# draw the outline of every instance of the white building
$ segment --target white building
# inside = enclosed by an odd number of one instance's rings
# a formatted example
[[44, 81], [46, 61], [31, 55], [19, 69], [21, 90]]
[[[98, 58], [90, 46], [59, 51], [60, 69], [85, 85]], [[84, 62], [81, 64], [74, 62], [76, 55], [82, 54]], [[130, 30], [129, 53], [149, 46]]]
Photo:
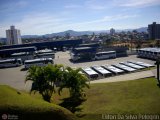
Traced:
[[10, 29], [6, 30], [7, 43], [8, 45], [17, 44], [22, 44], [21, 35], [20, 34], [20, 30], [16, 29], [15, 30], [15, 26], [11, 26]]
[[110, 34], [113, 35], [115, 34], [115, 29], [111, 28], [110, 30]]

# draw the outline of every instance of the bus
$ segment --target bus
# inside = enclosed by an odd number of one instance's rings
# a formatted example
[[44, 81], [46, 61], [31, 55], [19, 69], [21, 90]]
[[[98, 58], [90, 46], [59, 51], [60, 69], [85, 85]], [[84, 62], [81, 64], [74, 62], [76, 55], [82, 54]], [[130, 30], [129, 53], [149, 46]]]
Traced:
[[119, 63], [133, 68], [138, 70], [139, 69], [144, 69], [145, 67], [132, 63], [128, 62], [121, 62]]
[[39, 50], [35, 52], [36, 54], [47, 53], [53, 53], [54, 51], [50, 49], [42, 49], [44, 50]]
[[103, 65], [102, 67], [108, 70], [117, 75], [117, 74], [121, 74], [124, 73], [124, 70], [122, 70], [118, 68], [111, 65]]
[[71, 60], [76, 61], [80, 60], [80, 57], [77, 53], [77, 55], [71, 52], [70, 55], [71, 56]]
[[92, 59], [95, 60], [107, 59], [112, 58], [116, 58], [116, 51], [108, 51], [104, 52], [100, 52], [96, 53], [94, 58]]
[[39, 58], [50, 58], [54, 59], [55, 57], [55, 53], [40, 53], [36, 54], [36, 57]]
[[160, 54], [160, 48], [143, 48], [137, 51], [138, 54], [136, 55], [139, 57], [150, 59], [156, 60], [157, 58]]
[[154, 67], [154, 65], [153, 65], [139, 61], [135, 61], [131, 60], [133, 61], [128, 61], [126, 62], [132, 63], [145, 67]]
[[117, 65], [112, 65], [127, 72], [133, 72], [137, 70], [135, 69], [122, 64], [115, 64]]
[[22, 65], [22, 61], [19, 57], [18, 59], [8, 59], [0, 60], [0, 68], [9, 67], [17, 67]]
[[44, 66], [48, 64], [53, 64], [53, 59], [51, 58], [37, 58], [39, 59], [25, 60], [24, 63], [25, 69], [31, 68], [30, 67], [35, 65], [36, 66]]
[[111, 76], [113, 74], [111, 72], [107, 70], [102, 67], [98, 66], [92, 66], [93, 69], [104, 77]]
[[95, 79], [99, 77], [99, 74], [93, 70], [89, 67], [87, 68], [82, 68], [83, 72], [89, 77], [87, 78], [94, 79]]
[[26, 60], [33, 59], [34, 59], [34, 55], [28, 52], [22, 52], [18, 53], [15, 53], [11, 54], [10, 58], [16, 59], [21, 58], [22, 62]]

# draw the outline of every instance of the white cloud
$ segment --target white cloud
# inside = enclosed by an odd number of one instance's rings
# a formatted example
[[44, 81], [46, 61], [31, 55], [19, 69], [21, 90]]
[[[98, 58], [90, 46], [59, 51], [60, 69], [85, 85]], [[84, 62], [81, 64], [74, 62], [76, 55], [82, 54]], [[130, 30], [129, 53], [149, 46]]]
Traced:
[[66, 8], [72, 8], [70, 9], [75, 8], [81, 8], [82, 6], [81, 5], [71, 4], [69, 5], [63, 6]]
[[86, 0], [84, 4], [86, 7], [87, 8], [94, 10], [103, 10], [109, 7], [108, 4], [112, 3], [109, 1], [102, 0], [104, 1], [98, 0], [87, 0], [87, 2]]
[[91, 9], [98, 10], [102, 10], [106, 9], [106, 7], [101, 5], [93, 5], [93, 4], [88, 7]]
[[9, 25], [15, 25], [16, 28], [21, 30], [21, 34], [24, 35], [29, 34], [33, 35], [34, 34], [40, 35], [41, 34], [46, 34], [61, 31], [69, 29], [73, 29], [78, 30], [82, 29], [85, 30], [95, 28], [100, 28], [104, 27], [104, 24], [111, 21], [117, 21], [119, 20], [133, 18], [138, 17], [138, 15], [125, 15], [121, 14], [110, 16], [106, 16], [102, 18], [94, 20], [88, 21], [83, 22], [85, 21], [75, 23], [71, 23], [70, 20], [71, 19], [59, 17], [44, 13], [40, 13], [38, 14], [36, 13], [25, 16], [20, 22], [11, 23], [13, 22], [7, 23], [0, 23], [1, 29], [2, 31], [3, 29], [3, 34], [1, 31], [0, 33], [4, 35], [0, 35], [3, 36], [5, 35], [5, 30], [8, 29], [9, 29]]
[[103, 29], [105, 23], [109, 22], [114, 21], [125, 19], [134, 18], [140, 16], [138, 15], [124, 15], [120, 14], [118, 15], [110, 16], [106, 16], [100, 19], [93, 20], [89, 21], [76, 23], [68, 24], [64, 24], [61, 26], [57, 26], [57, 29], [65, 30], [69, 29], [82, 30], [82, 29], [85, 30], [94, 28], [98, 30], [98, 28], [102, 28]]
[[160, 0], [125, 0], [119, 1], [115, 0], [115, 2], [116, 2], [120, 5], [118, 6], [131, 7], [143, 7], [156, 5], [160, 5]]
[[49, 15], [51, 14], [41, 13], [33, 13], [25, 16], [24, 17], [21, 21], [17, 22], [9, 21], [11, 22], [4, 23], [0, 23], [0, 29], [3, 30], [0, 35], [1, 36], [5, 36], [5, 30], [8, 29], [9, 29], [10, 25], [15, 25], [16, 28], [21, 30], [21, 34], [23, 35], [24, 34], [45, 34], [49, 33], [54, 32], [54, 29], [55, 31], [57, 26], [61, 26], [61, 24], [66, 22], [69, 19], [65, 18], [61, 18], [57, 16]]

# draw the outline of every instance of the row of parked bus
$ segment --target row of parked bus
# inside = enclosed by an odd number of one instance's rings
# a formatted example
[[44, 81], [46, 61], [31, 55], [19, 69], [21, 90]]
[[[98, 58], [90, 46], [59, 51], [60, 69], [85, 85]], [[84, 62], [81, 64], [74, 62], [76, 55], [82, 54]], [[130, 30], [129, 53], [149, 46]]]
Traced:
[[55, 58], [55, 54], [53, 50], [48, 49], [44, 49], [44, 50], [35, 51], [35, 53], [23, 52], [11, 54], [11, 56], [9, 58], [0, 60], [0, 68], [9, 67], [20, 66], [24, 64], [24, 66], [27, 70], [30, 66], [34, 65], [43, 66], [47, 64], [53, 64], [53, 59]]
[[150, 59], [156, 60], [159, 55], [160, 57], [160, 48], [144, 48], [137, 50], [137, 54], [139, 58], [140, 57]]
[[[116, 58], [116, 51], [105, 51], [103, 52], [98, 52], [93, 55], [91, 59], [92, 60], [102, 60], [107, 59]], [[71, 59], [74, 61], [77, 61], [83, 59], [84, 55], [84, 53], [76, 54], [72, 52], [70, 52]]]
[[36, 51], [35, 53], [23, 52], [11, 54], [10, 58], [16, 59], [21, 58], [21, 59], [24, 63], [25, 60], [28, 60], [38, 58], [53, 58], [54, 60], [55, 56], [55, 53], [53, 51], [48, 49], [43, 49], [45, 50]]
[[147, 63], [146, 63], [138, 61], [128, 61], [126, 62], [121, 62], [117, 64], [111, 65], [109, 65], [95, 66], [84, 68], [82, 68], [83, 72], [84, 73], [89, 77], [87, 78], [94, 79], [100, 78], [104, 77], [107, 77], [120, 74], [132, 72], [142, 69], [150, 67], [151, 67], [155, 66]]
[[[34, 65], [39, 66], [44, 66], [48, 64], [53, 64], [53, 59], [51, 58], [36, 58], [38, 59], [25, 60], [24, 63], [24, 68], [27, 69]], [[23, 63], [21, 59], [22, 58], [17, 58], [19, 59], [10, 59], [0, 60], [0, 68], [11, 67], [17, 67], [23, 65]]]

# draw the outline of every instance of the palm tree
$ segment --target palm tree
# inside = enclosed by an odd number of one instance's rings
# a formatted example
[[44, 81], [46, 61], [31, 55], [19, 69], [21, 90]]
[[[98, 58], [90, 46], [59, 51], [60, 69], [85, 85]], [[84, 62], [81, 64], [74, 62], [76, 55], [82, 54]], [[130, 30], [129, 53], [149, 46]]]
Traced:
[[58, 91], [59, 93], [60, 94], [63, 89], [64, 88], [68, 88], [70, 93], [70, 97], [73, 98], [80, 99], [84, 97], [85, 95], [84, 89], [85, 87], [89, 88], [89, 86], [86, 82], [88, 81], [88, 78], [84, 75], [80, 73], [81, 69], [80, 68], [76, 69], [75, 70], [69, 67], [66, 67], [64, 70], [63, 76], [63, 80], [61, 86], [60, 86]]
[[45, 101], [50, 102], [51, 97], [53, 92], [55, 92], [55, 84], [60, 78], [61, 80], [62, 72], [59, 68], [63, 66], [61, 65], [48, 65], [44, 67], [34, 66], [33, 66], [28, 70], [26, 78], [26, 81], [30, 80], [33, 81], [31, 92], [33, 91], [37, 92], [38, 90], [39, 92], [42, 96]]

